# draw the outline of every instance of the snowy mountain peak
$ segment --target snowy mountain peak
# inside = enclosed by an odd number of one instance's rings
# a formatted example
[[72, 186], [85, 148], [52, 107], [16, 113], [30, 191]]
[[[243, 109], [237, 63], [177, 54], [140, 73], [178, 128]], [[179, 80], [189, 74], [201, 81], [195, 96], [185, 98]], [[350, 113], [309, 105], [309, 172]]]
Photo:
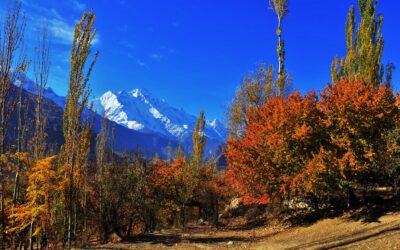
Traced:
[[[103, 114], [109, 119], [121, 125], [134, 130], [154, 132], [160, 133], [173, 139], [177, 139], [181, 141], [191, 137], [197, 119], [195, 116], [188, 114], [182, 109], [178, 109], [171, 106], [164, 100], [160, 100], [151, 95], [148, 90], [136, 88], [130, 91], [121, 91], [116, 94], [110, 91], [108, 91], [98, 98], [94, 99], [94, 107], [99, 114]], [[217, 119], [206, 122], [205, 132], [206, 136], [222, 142], [226, 141], [226, 128]]]
[[[24, 74], [21, 74], [17, 76], [17, 80], [13, 84], [18, 87], [22, 85], [23, 89], [24, 89], [29, 92], [34, 94], [38, 94], [38, 89], [35, 83]], [[60, 96], [50, 87], [48, 87], [44, 90], [43, 95], [44, 97], [49, 99], [53, 101], [55, 103], [62, 108], [64, 108], [65, 104], [65, 97], [61, 96]]]

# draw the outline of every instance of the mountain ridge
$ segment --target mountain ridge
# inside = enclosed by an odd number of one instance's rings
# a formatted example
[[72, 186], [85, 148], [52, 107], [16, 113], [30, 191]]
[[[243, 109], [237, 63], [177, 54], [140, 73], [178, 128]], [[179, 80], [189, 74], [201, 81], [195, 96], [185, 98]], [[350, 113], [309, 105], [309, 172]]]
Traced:
[[[136, 88], [130, 91], [123, 90], [116, 93], [108, 91], [99, 97], [94, 99], [94, 109], [100, 114], [102, 114], [111, 120], [130, 129], [138, 131], [155, 131], [180, 141], [184, 141], [192, 135], [197, 119], [195, 116], [187, 113], [182, 109], [176, 108], [170, 105], [163, 99], [159, 99], [153, 96], [148, 90]], [[207, 137], [218, 141], [225, 142], [227, 135], [227, 130], [223, 124], [216, 119], [211, 120], [207, 120], [204, 131]]]
[[[174, 151], [180, 144], [187, 153], [191, 152], [192, 144], [191, 137], [197, 118], [194, 116], [185, 112], [182, 108], [176, 108], [168, 104], [165, 100], [161, 100], [151, 95], [150, 91], [136, 88], [130, 91], [120, 91], [116, 94], [110, 91], [105, 92], [102, 96], [93, 99], [94, 109], [97, 113], [94, 128], [95, 133], [99, 132], [102, 116], [105, 115], [115, 129], [115, 150], [120, 152], [127, 151], [140, 151], [149, 157], [157, 154], [162, 158], [167, 158], [169, 145]], [[205, 133], [207, 137], [205, 152], [205, 157], [216, 156], [220, 154], [222, 145], [225, 143], [227, 131], [224, 125], [216, 119], [206, 121]], [[66, 98], [55, 93], [52, 88], [49, 87], [44, 90], [44, 98], [53, 102], [63, 111], [65, 104]], [[19, 86], [23, 82], [23, 89], [29, 93], [36, 95], [37, 91], [35, 83], [25, 76], [20, 76], [14, 85]], [[107, 117], [104, 111], [108, 111], [112, 117]], [[53, 113], [56, 109], [47, 111]], [[57, 116], [63, 113], [57, 111]], [[92, 113], [88, 109], [87, 114]], [[131, 109], [126, 110], [127, 106]], [[104, 99], [102, 104], [101, 98]], [[134, 119], [132, 118], [135, 113]]]

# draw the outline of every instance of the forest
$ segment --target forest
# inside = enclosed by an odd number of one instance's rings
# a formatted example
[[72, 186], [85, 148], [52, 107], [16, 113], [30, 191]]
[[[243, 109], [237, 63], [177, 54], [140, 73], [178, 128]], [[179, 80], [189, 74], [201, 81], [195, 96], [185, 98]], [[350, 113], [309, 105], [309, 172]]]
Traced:
[[[358, 0], [358, 5], [350, 7], [345, 23], [346, 53], [343, 57], [332, 58], [331, 81], [321, 90], [303, 94], [293, 89], [292, 78], [285, 65], [284, 21], [289, 8], [288, 0], [265, 1], [276, 15], [277, 66], [262, 64], [252, 72], [245, 75], [228, 110], [229, 136], [223, 151], [227, 166], [223, 170], [217, 167], [217, 157], [205, 157], [204, 147], [207, 139], [204, 130], [206, 121], [204, 111], [200, 112], [192, 137], [193, 147], [189, 153], [181, 148], [169, 148], [168, 159], [158, 157], [148, 158], [138, 152], [115, 152], [114, 147], [113, 127], [106, 117], [101, 118], [101, 129], [98, 134], [93, 131], [94, 118], [103, 115], [92, 112], [90, 76], [101, 53], [91, 50], [96, 34], [94, 11], [84, 12], [75, 27], [70, 53], [69, 86], [62, 118], [62, 146], [48, 144], [48, 136], [51, 119], [47, 117], [48, 104], [43, 95], [47, 85], [51, 66], [50, 57], [49, 34], [45, 23], [35, 48], [35, 55], [30, 58], [25, 52], [24, 32], [29, 20], [21, 10], [22, 1], [9, 1], [7, 12], [0, 25], [0, 219], [1, 249], [63, 249], [82, 248], [108, 243], [117, 238], [123, 241], [129, 241], [144, 235], [173, 228], [188, 230], [195, 224], [206, 225], [216, 230], [223, 230], [235, 216], [235, 209], [257, 209], [270, 216], [296, 221], [314, 220], [362, 209], [370, 213], [393, 206], [398, 209], [400, 201], [400, 96], [392, 87], [393, 64], [381, 64], [384, 42], [382, 34], [383, 16], [377, 13], [378, 2], [374, 0]], [[29, 68], [33, 69], [37, 95], [23, 94], [24, 76]], [[28, 99], [33, 100], [34, 107], [28, 108]]]

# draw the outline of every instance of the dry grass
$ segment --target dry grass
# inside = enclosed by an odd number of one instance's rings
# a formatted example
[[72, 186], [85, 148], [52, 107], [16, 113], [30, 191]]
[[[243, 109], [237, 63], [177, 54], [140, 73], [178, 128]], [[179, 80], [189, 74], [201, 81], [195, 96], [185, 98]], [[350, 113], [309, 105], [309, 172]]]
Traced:
[[111, 243], [104, 245], [92, 247], [96, 249], [364, 249], [400, 249], [400, 213], [396, 212], [389, 212], [373, 220], [360, 219], [353, 215], [364, 212], [361, 210], [344, 214], [336, 218], [325, 219], [305, 224], [301, 226], [286, 226], [276, 223], [271, 218], [265, 226], [254, 225], [257, 227], [249, 226], [248, 219], [243, 216], [236, 217], [235, 221], [230, 218], [230, 224], [218, 229], [207, 226], [203, 226], [189, 225], [186, 230], [174, 229], [156, 233], [138, 236], [127, 242]]

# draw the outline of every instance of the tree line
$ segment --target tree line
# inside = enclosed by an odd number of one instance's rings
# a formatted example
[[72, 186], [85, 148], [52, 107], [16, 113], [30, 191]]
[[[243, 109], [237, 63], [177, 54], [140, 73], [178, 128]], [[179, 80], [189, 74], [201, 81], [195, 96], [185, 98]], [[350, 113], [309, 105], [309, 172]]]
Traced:
[[[377, 13], [377, 1], [369, 0], [358, 0], [358, 19], [356, 8], [352, 6], [349, 10], [345, 24], [346, 44], [346, 54], [344, 58], [335, 57], [331, 65], [332, 82], [316, 94], [313, 90], [302, 96], [299, 92], [289, 93], [280, 90], [279, 73], [276, 82], [271, 85], [273, 77], [271, 66], [266, 71], [263, 65], [254, 73], [245, 78], [243, 84], [238, 90], [230, 111], [231, 133], [227, 143], [226, 156], [228, 160], [227, 178], [247, 204], [257, 203], [281, 205], [292, 199], [299, 199], [307, 202], [316, 210], [327, 205], [337, 207], [346, 204], [350, 206], [363, 201], [367, 205], [366, 196], [377, 187], [387, 187], [398, 202], [399, 194], [400, 167], [398, 163], [399, 127], [399, 95], [393, 92], [391, 81], [394, 65], [390, 63], [385, 66], [381, 62], [384, 44], [382, 33], [383, 16]], [[283, 64], [281, 39], [281, 21], [287, 10], [287, 1], [272, 1], [278, 16], [278, 45], [279, 65]], [[361, 198], [356, 197], [355, 192], [361, 193]]]
[[[206, 222], [218, 228], [221, 213], [232, 197], [242, 197], [245, 204], [270, 204], [275, 207], [281, 207], [290, 199], [301, 199], [317, 210], [330, 206], [335, 208], [364, 201], [375, 186], [390, 186], [394, 197], [399, 200], [399, 141], [399, 96], [393, 92], [391, 83], [394, 66], [381, 64], [384, 41], [381, 32], [383, 17], [376, 13], [377, 3], [373, 0], [358, 0], [358, 20], [355, 7], [351, 7], [346, 22], [346, 54], [344, 58], [334, 58], [331, 67], [332, 82], [319, 92], [310, 92], [304, 95], [291, 91], [292, 79], [285, 66], [286, 51], [283, 36], [283, 22], [288, 11], [288, 0], [270, 0], [269, 7], [275, 12], [277, 19], [277, 54], [278, 70], [274, 74], [274, 67], [262, 65], [253, 73], [247, 75], [238, 89], [229, 111], [229, 125], [230, 133], [224, 153], [228, 163], [227, 171], [217, 171], [216, 160], [203, 158], [206, 139], [204, 128], [206, 122], [204, 112], [200, 112], [192, 137], [193, 149], [189, 155], [180, 148], [168, 150], [169, 159], [147, 159], [135, 152], [114, 152], [114, 129], [104, 116], [98, 134], [93, 132], [94, 115], [88, 115], [91, 109], [89, 80], [99, 54], [91, 49], [96, 33], [94, 12], [85, 12], [75, 27], [71, 48], [69, 82], [63, 117], [63, 131], [64, 143], [60, 149], [51, 150], [47, 144], [47, 116], [43, 109], [44, 95], [51, 67], [49, 35], [45, 26], [38, 40], [33, 61], [25, 55], [24, 38], [26, 20], [21, 11], [21, 2], [16, 0], [9, 3], [5, 20], [0, 26], [2, 33], [0, 37], [0, 141], [1, 249], [68, 248], [85, 246], [93, 241], [106, 243], [114, 233], [123, 239], [129, 239], [140, 233], [149, 232], [175, 226], [184, 228], [190, 222]], [[36, 88], [33, 129], [28, 126], [27, 104], [23, 97], [23, 76], [33, 63]], [[15, 145], [8, 143], [11, 114], [17, 114], [17, 139]], [[362, 191], [362, 200], [355, 198], [355, 191]], [[19, 81], [19, 88], [13, 85]]]

